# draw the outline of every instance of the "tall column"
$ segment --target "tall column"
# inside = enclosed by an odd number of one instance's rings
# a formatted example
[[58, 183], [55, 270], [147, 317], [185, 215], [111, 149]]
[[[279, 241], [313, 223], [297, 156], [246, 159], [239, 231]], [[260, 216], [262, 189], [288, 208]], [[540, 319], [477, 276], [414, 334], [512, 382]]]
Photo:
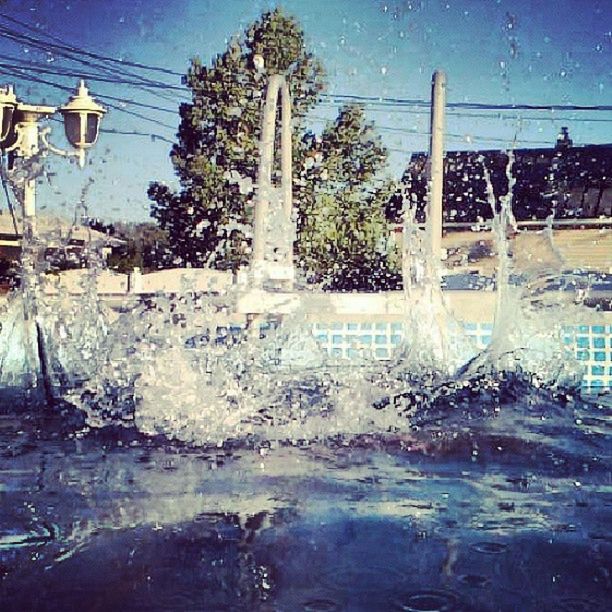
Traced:
[[254, 220], [253, 251], [253, 266], [261, 265], [265, 258], [265, 224], [268, 214], [271, 186], [271, 182], [274, 154], [274, 145], [277, 99], [282, 80], [281, 75], [271, 75], [268, 84], [262, 122], [262, 130], [260, 144], [260, 158], [258, 176], [258, 189], [255, 203]]
[[442, 222], [442, 202], [444, 173], [443, 169], [444, 153], [444, 122], [446, 87], [446, 76], [444, 72], [437, 70], [433, 73], [432, 84], [432, 96], [429, 162], [429, 195], [427, 211], [427, 226], [429, 235], [430, 255], [432, 262], [437, 264], [441, 257]]
[[[287, 83], [283, 81], [282, 92], [282, 109], [281, 140], [281, 181], [283, 209], [284, 215], [287, 225], [291, 222], [293, 210], [292, 191], [292, 137], [291, 114], [291, 101], [289, 89]], [[287, 257], [286, 266], [293, 266], [293, 249], [292, 244], [287, 253]]]
[[[253, 255], [252, 264], [255, 269], [262, 266], [265, 260], [266, 230], [266, 220], [269, 214], [269, 207], [272, 194], [272, 174], [274, 162], [274, 151], [276, 127], [276, 113], [279, 94], [281, 98], [281, 194], [283, 215], [288, 224], [291, 220], [293, 206], [292, 199], [292, 139], [291, 116], [291, 100], [288, 86], [283, 75], [271, 75], [268, 83], [262, 121], [262, 130], [260, 144], [260, 160], [259, 165], [253, 227]], [[289, 248], [287, 266], [293, 266], [292, 250]]]

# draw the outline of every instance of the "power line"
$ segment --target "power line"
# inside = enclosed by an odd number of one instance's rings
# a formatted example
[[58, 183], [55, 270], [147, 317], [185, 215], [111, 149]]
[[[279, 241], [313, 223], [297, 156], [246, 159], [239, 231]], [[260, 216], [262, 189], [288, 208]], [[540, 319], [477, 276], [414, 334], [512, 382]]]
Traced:
[[[447, 103], [448, 108], [456, 108], [460, 109], [505, 111], [518, 110], [549, 111], [591, 111], [596, 112], [603, 111], [607, 112], [612, 111], [612, 105], [570, 105], [552, 104], [548, 105], [536, 104], [520, 104], [516, 103], [502, 104], [496, 104], [476, 102], [457, 102], [455, 103]], [[349, 94], [319, 94], [324, 98], [335, 100], [346, 100], [355, 101], [379, 105], [397, 105], [401, 106], [406, 105], [416, 107], [430, 107], [430, 100], [368, 96]]]
[[[86, 66], [90, 69], [109, 75], [113, 76], [117, 79], [124, 79], [126, 75], [137, 80], [137, 84], [132, 85], [160, 98], [168, 100], [169, 98], [159, 91], [149, 90], [148, 87], [159, 88], [174, 87], [173, 85], [157, 80], [153, 80], [133, 72], [128, 71], [124, 67], [120, 70], [112, 66], [108, 66], [103, 63], [91, 61], [83, 58], [82, 55], [87, 52], [82, 53], [76, 48], [64, 45], [55, 45], [10, 29], [0, 25], [0, 32], [8, 39], [18, 43], [30, 45], [47, 54], [53, 54], [73, 62]], [[184, 92], [184, 88], [179, 88], [179, 90]], [[116, 60], [119, 64], [122, 61]]]
[[[32, 44], [48, 52], [49, 48], [73, 61], [77, 61], [94, 68], [117, 74], [117, 70], [85, 61], [78, 55], [84, 55], [99, 61], [108, 62], [123, 67], [119, 73], [123, 78], [122, 80], [106, 78], [95, 74], [84, 75], [85, 79], [119, 83], [132, 86], [168, 89], [184, 92], [184, 88], [157, 80], [155, 81], [125, 70], [125, 66], [154, 71], [175, 76], [183, 76], [182, 73], [140, 62], [132, 62], [93, 52], [67, 43], [58, 37], [42, 32], [19, 20], [0, 12], [0, 17], [38, 34], [57, 42], [50, 43], [3, 26], [0, 29], [7, 37]], [[611, 105], [525, 104], [521, 103], [497, 104], [474, 102], [448, 102], [447, 107], [451, 109], [498, 111], [514, 111], [518, 110], [537, 111], [575, 111], [606, 112], [612, 110]], [[333, 101], [355, 101], [377, 106], [409, 106], [429, 109], [431, 101], [420, 98], [380, 97], [350, 94], [329, 93], [320, 96]], [[52, 74], [61, 74], [65, 76], [83, 76], [74, 72], [56, 70], [42, 65], [40, 71]], [[125, 79], [125, 74], [138, 80], [136, 82]], [[10, 58], [14, 61], [20, 61], [16, 58]], [[22, 66], [25, 70], [31, 68]]]
[[[130, 99], [104, 94], [96, 93], [96, 97], [102, 99], [106, 99], [140, 107], [158, 111], [175, 115], [177, 114], [177, 109], [170, 109], [149, 104], [140, 102]], [[89, 75], [85, 75], [81, 73], [70, 74], [66, 74], [60, 71], [57, 71], [56, 75], [63, 76], [78, 76], [83, 79], [90, 80]], [[18, 70], [26, 71], [35, 70], [32, 68], [23, 67], [18, 66], [10, 66], [10, 68], [14, 68]], [[0, 59], [8, 57], [0, 54]], [[0, 63], [0, 66], [7, 66], [5, 65]]]
[[172, 140], [167, 138], [164, 136], [159, 134], [142, 132], [134, 130], [128, 131], [118, 130], [110, 128], [108, 129], [100, 129], [101, 134], [102, 133], [114, 135], [137, 136], [147, 137], [154, 141], [159, 140], [171, 144], [176, 144]]
[[[51, 68], [38, 63], [35, 67], [28, 62], [17, 60], [21, 65], [15, 66], [10, 64], [0, 63], [0, 68], [5, 68], [16, 67], [23, 70], [32, 71], [39, 73], [82, 78], [92, 81], [106, 82], [108, 83], [130, 85], [140, 87], [142, 86], [141, 82], [122, 79], [112, 76], [105, 76], [88, 73], [62, 68]], [[146, 88], [156, 88], [160, 89], [184, 92], [185, 88], [168, 84], [156, 83], [147, 84]], [[8, 58], [14, 61], [17, 58], [12, 58]]]
[[[24, 75], [19, 69], [9, 68], [8, 72], [19, 78], [32, 80], [36, 82], [50, 86], [63, 91], [73, 92], [73, 88], [72, 88], [28, 74]], [[176, 127], [139, 113], [121, 107], [112, 103], [107, 102], [106, 105], [120, 112], [134, 116], [138, 118], [158, 125], [172, 130], [176, 130]]]
[[[469, 112], [446, 110], [445, 115], [466, 118], [497, 120], [543, 121], [558, 122], [579, 122], [612, 123], [612, 119], [607, 119], [599, 117], [578, 117], [556, 116], [537, 116], [537, 117], [518, 115], [502, 115], [499, 110], [497, 115], [492, 112], [487, 113], [483, 112]], [[429, 118], [430, 108], [411, 108], [408, 106], [399, 106], [375, 107], [369, 106], [367, 110], [370, 113], [374, 112], [378, 113], [397, 114], [411, 114]], [[336, 102], [326, 101], [321, 101], [319, 105], [331, 108], [336, 108], [345, 103], [340, 101]]]
[[59, 44], [60, 47], [75, 52], [84, 54], [91, 58], [121, 65], [146, 70], [158, 72], [169, 75], [182, 77], [184, 75], [177, 72], [166, 68], [115, 58], [98, 53], [92, 52], [76, 46], [68, 45], [61, 39], [51, 34], [39, 30], [24, 22], [0, 12], [0, 17], [17, 25], [40, 36], [41, 34]]

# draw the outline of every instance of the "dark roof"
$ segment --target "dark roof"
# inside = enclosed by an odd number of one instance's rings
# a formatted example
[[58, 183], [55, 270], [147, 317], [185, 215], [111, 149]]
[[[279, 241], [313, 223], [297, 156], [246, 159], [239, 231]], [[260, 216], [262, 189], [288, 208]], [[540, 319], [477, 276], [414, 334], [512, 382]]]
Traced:
[[[612, 215], [612, 144], [573, 147], [569, 139], [552, 148], [520, 149], [514, 151], [512, 174], [514, 181], [512, 208], [517, 220], [545, 219], [555, 210], [555, 218], [590, 218]], [[489, 173], [495, 197], [495, 206], [499, 209], [500, 197], [508, 194], [508, 180], [507, 176], [508, 152], [499, 150], [447, 152], [444, 162], [444, 187], [443, 204], [445, 221], [477, 222], [479, 218], [488, 219], [492, 217], [491, 204], [488, 200], [485, 173]], [[427, 153], [415, 153], [412, 157], [403, 177], [400, 192], [393, 197], [388, 207], [388, 217], [399, 221], [404, 198], [408, 197], [417, 206], [417, 220], [423, 221], [426, 203], [427, 173]]]

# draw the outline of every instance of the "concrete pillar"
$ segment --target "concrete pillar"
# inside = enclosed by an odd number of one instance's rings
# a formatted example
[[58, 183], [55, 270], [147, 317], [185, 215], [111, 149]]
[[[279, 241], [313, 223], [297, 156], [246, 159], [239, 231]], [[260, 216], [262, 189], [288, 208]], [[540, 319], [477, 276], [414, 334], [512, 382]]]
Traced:
[[432, 97], [430, 139], [428, 189], [427, 224], [431, 261], [438, 263], [441, 258], [442, 221], [442, 202], [444, 173], [443, 169], [444, 155], [444, 122], [446, 87], [446, 74], [438, 69], [433, 75], [432, 82]]
[[134, 267], [132, 271], [128, 274], [128, 293], [141, 293], [143, 289], [143, 285], [142, 272], [139, 267]]
[[[293, 209], [292, 194], [292, 137], [291, 114], [291, 101], [289, 89], [287, 83], [283, 80], [282, 91], [281, 158], [281, 181], [283, 210], [285, 219], [287, 223], [291, 222]], [[286, 265], [293, 266], [293, 248], [288, 249]]]
[[[258, 176], [258, 187], [255, 205], [253, 229], [253, 256], [252, 263], [254, 267], [261, 266], [265, 259], [265, 246], [266, 240], [265, 225], [268, 214], [272, 188], [272, 173], [274, 161], [274, 150], [276, 126], [276, 113], [278, 96], [281, 95], [282, 110], [281, 117], [281, 161], [282, 179], [281, 183], [282, 207], [287, 220], [291, 220], [292, 208], [292, 145], [291, 122], [291, 102], [288, 85], [282, 75], [271, 75], [268, 84], [262, 122], [262, 130], [260, 144], [260, 158]], [[292, 260], [288, 264], [292, 264]]]

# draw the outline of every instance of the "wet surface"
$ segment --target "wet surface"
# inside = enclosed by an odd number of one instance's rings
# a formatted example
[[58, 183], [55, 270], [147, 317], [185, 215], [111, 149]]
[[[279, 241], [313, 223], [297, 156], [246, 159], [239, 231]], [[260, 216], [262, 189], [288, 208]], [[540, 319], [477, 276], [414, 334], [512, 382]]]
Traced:
[[[5, 404], [0, 431], [0, 600], [12, 610], [401, 610], [605, 610], [611, 595], [612, 539], [609, 532], [612, 516], [612, 492], [609, 465], [609, 437], [602, 431], [570, 453], [572, 436], [565, 431], [563, 444], [519, 444], [516, 438], [499, 451], [484, 431], [467, 439], [428, 430], [429, 443], [412, 452], [396, 439], [381, 436], [293, 446], [197, 449], [114, 435], [70, 439], [49, 425], [15, 414]], [[577, 442], [589, 432], [576, 432]], [[559, 447], [566, 448], [561, 462]]]

